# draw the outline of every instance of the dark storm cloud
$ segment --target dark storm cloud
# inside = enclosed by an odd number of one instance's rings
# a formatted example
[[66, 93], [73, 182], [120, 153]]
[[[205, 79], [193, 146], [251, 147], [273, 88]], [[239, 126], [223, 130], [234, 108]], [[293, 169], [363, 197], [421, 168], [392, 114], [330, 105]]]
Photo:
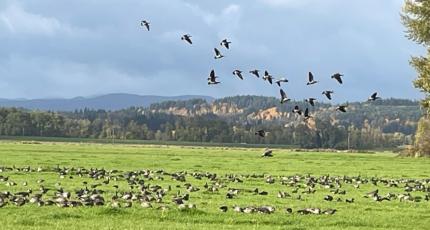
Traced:
[[[419, 48], [405, 38], [400, 20], [401, 0], [380, 1], [368, 0], [353, 1], [335, 0], [241, 0], [237, 1], [165, 0], [126, 0], [122, 1], [110, 0], [103, 1], [87, 0], [64, 1], [52, 0], [7, 0], [0, 3], [0, 97], [8, 98], [73, 97], [118, 92], [167, 95], [202, 94], [220, 97], [228, 95], [249, 94], [278, 96], [278, 89], [256, 79], [249, 79], [243, 82], [234, 78], [231, 73], [236, 68], [246, 71], [254, 68], [267, 69], [276, 77], [287, 77], [292, 82], [285, 85], [285, 89], [292, 97], [300, 99], [310, 95], [317, 96], [325, 89], [334, 89], [339, 100], [361, 100], [377, 89], [385, 97], [399, 97], [416, 98], [420, 96], [412, 86], [411, 82], [415, 74], [408, 64], [410, 56], [420, 52]], [[226, 57], [215, 62], [212, 49], [226, 36], [233, 42], [231, 51], [223, 51]], [[205, 80], [211, 68], [216, 68], [223, 84], [213, 87], [208, 87]], [[309, 89], [305, 85], [307, 71], [313, 71], [322, 83]], [[340, 87], [330, 79], [330, 75], [338, 71], [345, 73], [345, 85]], [[179, 39], [183, 33], [193, 34], [194, 46], [189, 46]], [[139, 27], [140, 19], [148, 19], [153, 27], [150, 33]]]

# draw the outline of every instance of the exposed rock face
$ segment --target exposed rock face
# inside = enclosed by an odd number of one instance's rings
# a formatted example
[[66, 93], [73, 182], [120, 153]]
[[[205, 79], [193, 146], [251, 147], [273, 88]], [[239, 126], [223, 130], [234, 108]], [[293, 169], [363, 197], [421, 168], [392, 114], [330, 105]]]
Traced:
[[249, 114], [248, 117], [249, 119], [258, 120], [264, 120], [268, 121], [280, 119], [283, 117], [287, 116], [287, 114], [278, 111], [277, 107], [273, 107], [265, 110], [261, 110], [255, 113]]
[[182, 116], [192, 116], [190, 117], [210, 114], [214, 114], [220, 116], [230, 116], [242, 114], [244, 113], [244, 109], [240, 109], [237, 105], [232, 105], [228, 103], [220, 103], [218, 104], [204, 104], [196, 105], [191, 109], [185, 108], [171, 107], [167, 109], [153, 110], [151, 111], [154, 112], [160, 112], [165, 113]]

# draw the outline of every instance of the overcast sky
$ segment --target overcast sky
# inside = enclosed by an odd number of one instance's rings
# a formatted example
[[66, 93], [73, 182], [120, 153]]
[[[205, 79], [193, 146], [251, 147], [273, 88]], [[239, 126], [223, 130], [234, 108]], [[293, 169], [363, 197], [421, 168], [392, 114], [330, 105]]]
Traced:
[[[40, 98], [88, 96], [112, 93], [132, 93], [144, 95], [183, 95], [198, 94], [219, 97], [241, 94], [279, 96], [279, 87], [247, 75], [243, 82], [232, 75], [233, 69], [240, 69], [247, 72], [252, 69], [268, 70], [275, 77], [286, 77], [291, 81], [282, 87], [292, 98], [320, 97], [323, 90], [334, 89], [336, 101], [352, 101], [365, 99], [374, 91], [379, 91], [382, 97], [410, 98], [415, 99], [421, 96], [411, 83], [416, 74], [408, 64], [409, 56], [421, 53], [421, 48], [405, 38], [400, 18], [403, 0], [171, 0], [0, 0], [0, 98]], [[220, 60], [213, 60], [213, 50], [224, 37], [232, 41], [231, 50], [221, 50], [226, 57]], [[212, 68], [216, 70], [222, 84], [208, 87], [206, 78]], [[320, 83], [311, 87], [306, 86], [307, 71], [312, 71]], [[344, 73], [345, 84], [341, 87], [329, 77], [336, 72]], [[183, 33], [192, 34], [194, 43], [191, 47], [179, 39]], [[149, 33], [139, 25], [142, 19], [150, 20], [152, 29]]]

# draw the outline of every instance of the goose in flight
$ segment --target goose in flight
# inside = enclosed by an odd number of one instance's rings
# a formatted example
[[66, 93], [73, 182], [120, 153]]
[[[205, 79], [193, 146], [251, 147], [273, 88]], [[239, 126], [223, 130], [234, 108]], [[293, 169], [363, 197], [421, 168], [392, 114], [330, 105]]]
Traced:
[[215, 79], [218, 78], [216, 75], [214, 70], [211, 70], [210, 74], [208, 78], [208, 85], [212, 85], [222, 83], [220, 82], [219, 82]]
[[150, 23], [146, 20], [142, 20], [141, 22], [141, 26], [147, 27], [146, 28], [149, 32], [150, 30]]
[[284, 78], [281, 78], [277, 80], [276, 83], [277, 83], [279, 87], [281, 87], [281, 83], [287, 83], [288, 81], [288, 80]]
[[238, 70], [234, 70], [233, 72], [233, 76], [234, 75], [241, 79], [242, 81], [243, 79], [242, 71]]
[[258, 78], [260, 77], [259, 72], [260, 71], [256, 69], [254, 70], [249, 71], [250, 74], [252, 74]]
[[316, 99], [314, 98], [309, 98], [304, 100], [306, 101], [304, 102], [308, 102], [311, 106], [315, 106], [315, 103]]
[[226, 39], [225, 39], [221, 41], [220, 45], [225, 47], [227, 49], [231, 48], [230, 47], [231, 42], [230, 42]]
[[329, 100], [332, 100], [332, 96], [331, 95], [335, 92], [333, 91], [323, 91], [322, 94], [326, 96]]
[[337, 73], [333, 75], [332, 74], [331, 78], [336, 80], [341, 84], [343, 84], [342, 77], [345, 76], [339, 73]]
[[302, 111], [297, 104], [292, 111], [294, 113], [298, 113], [296, 114], [302, 115]]
[[340, 105], [342, 106], [338, 106], [336, 109], [336, 110], [341, 112], [346, 113], [347, 111], [346, 112], [347, 105]]
[[368, 101], [376, 101], [378, 99], [382, 99], [376, 95], [379, 93], [376, 92], [372, 94], [368, 99]]
[[308, 81], [307, 85], [312, 85], [317, 83], [319, 82], [315, 80], [313, 75], [312, 72], [309, 72], [308, 75]]
[[282, 104], [291, 100], [292, 99], [289, 99], [287, 95], [284, 91], [283, 89], [280, 89], [281, 98], [280, 103]]
[[267, 132], [264, 130], [259, 130], [255, 132], [255, 135], [258, 135], [260, 137], [266, 137], [269, 132]]
[[304, 120], [305, 122], [311, 118], [313, 117], [309, 114], [309, 110], [307, 107], [304, 113]]
[[214, 48], [215, 55], [214, 58], [216, 59], [220, 59], [224, 57], [220, 51], [216, 48]]
[[188, 42], [189, 44], [193, 44], [192, 40], [191, 39], [192, 36], [188, 34], [186, 34], [182, 36], [181, 39], [182, 40]]
[[265, 71], [265, 73], [263, 77], [263, 79], [269, 81], [270, 84], [273, 84], [273, 77], [267, 72], [269, 71]]

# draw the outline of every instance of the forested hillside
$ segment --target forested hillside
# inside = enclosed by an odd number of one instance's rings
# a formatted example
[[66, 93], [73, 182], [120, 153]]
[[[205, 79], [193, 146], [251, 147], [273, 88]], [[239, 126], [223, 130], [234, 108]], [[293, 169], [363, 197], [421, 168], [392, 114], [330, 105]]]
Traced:
[[[390, 99], [373, 102], [357, 103], [349, 103], [347, 113], [340, 113], [335, 111], [335, 106], [323, 103], [317, 103], [315, 107], [311, 107], [304, 102], [292, 102], [282, 105], [276, 98], [256, 96], [236, 96], [216, 100], [211, 103], [201, 99], [195, 99], [184, 101], [170, 101], [151, 105], [149, 108], [131, 108], [117, 111], [93, 110], [85, 109], [72, 112], [52, 112], [32, 111], [20, 109], [0, 109], [0, 135], [15, 136], [39, 136], [62, 137], [133, 139], [173, 141], [212, 142], [247, 143], [258, 143], [296, 145], [306, 148], [332, 148], [345, 149], [349, 147], [354, 149], [389, 148], [412, 143], [418, 120], [422, 115], [418, 102], [398, 99]], [[291, 112], [295, 104], [303, 108], [309, 107], [313, 118], [304, 123], [303, 117]], [[260, 138], [254, 135], [255, 130], [264, 129], [270, 132], [266, 138]]]

